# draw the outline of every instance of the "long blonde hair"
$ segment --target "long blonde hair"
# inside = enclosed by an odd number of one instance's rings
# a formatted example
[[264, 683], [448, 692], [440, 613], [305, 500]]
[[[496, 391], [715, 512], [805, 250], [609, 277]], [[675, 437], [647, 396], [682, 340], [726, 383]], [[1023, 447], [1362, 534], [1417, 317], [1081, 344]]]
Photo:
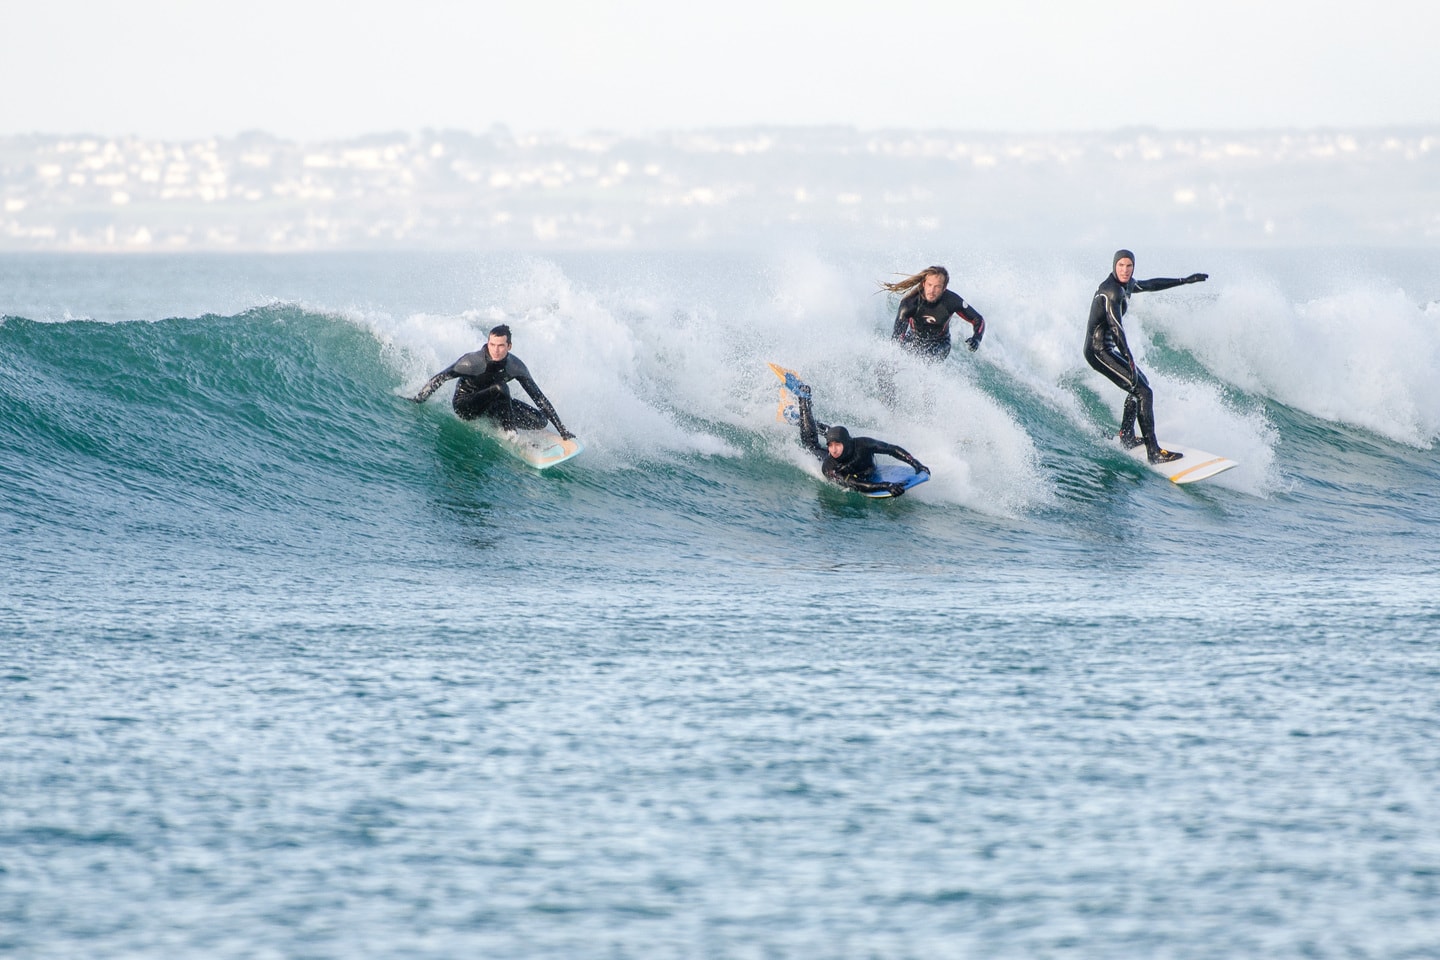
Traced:
[[944, 266], [938, 265], [933, 265], [903, 279], [890, 283], [880, 282], [881, 288], [890, 292], [900, 294], [903, 298], [922, 289], [925, 279], [932, 275], [939, 275], [944, 278], [946, 289], [949, 285], [950, 277], [948, 270]]

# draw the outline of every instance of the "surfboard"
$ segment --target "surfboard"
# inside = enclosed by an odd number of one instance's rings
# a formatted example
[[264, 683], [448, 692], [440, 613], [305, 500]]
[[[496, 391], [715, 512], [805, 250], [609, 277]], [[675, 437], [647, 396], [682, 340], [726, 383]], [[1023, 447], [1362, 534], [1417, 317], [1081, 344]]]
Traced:
[[537, 469], [542, 470], [567, 461], [584, 451], [584, 445], [578, 438], [564, 439], [551, 429], [521, 430], [510, 432], [491, 428], [486, 431], [510, 454]]
[[1236, 461], [1192, 447], [1167, 444], [1163, 448], [1182, 455], [1181, 459], [1166, 463], [1153, 464], [1149, 462], [1145, 447], [1141, 445], [1127, 450], [1129, 454], [1154, 472], [1177, 484], [1188, 484], [1212, 478], [1239, 465]]
[[[918, 473], [906, 464], [896, 463], [892, 464], [879, 465], [869, 479], [873, 482], [894, 483], [901, 483], [908, 490], [931, 479], [929, 473]], [[877, 491], [875, 492], [862, 492], [865, 497], [876, 499], [890, 498], [894, 495], [887, 491]]]
[[[779, 389], [779, 402], [776, 413], [776, 420], [794, 425], [799, 423], [799, 410], [796, 401], [796, 389], [803, 383], [796, 372], [769, 362], [769, 367], [781, 382]], [[872, 482], [902, 483], [906, 490], [930, 480], [930, 473], [918, 473], [905, 463], [878, 465], [868, 480]], [[890, 498], [894, 495], [887, 491], [863, 492], [867, 498], [878, 499]]]

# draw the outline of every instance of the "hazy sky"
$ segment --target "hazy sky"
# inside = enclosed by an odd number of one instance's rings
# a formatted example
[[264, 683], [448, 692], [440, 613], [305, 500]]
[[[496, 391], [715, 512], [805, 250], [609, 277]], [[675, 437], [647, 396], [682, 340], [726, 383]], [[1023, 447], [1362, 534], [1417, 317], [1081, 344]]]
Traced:
[[717, 0], [707, 4], [672, 0], [406, 0], [0, 0], [0, 32], [7, 48], [0, 60], [0, 134], [38, 132], [192, 138], [256, 129], [303, 140], [432, 127], [480, 131], [500, 122], [519, 132], [608, 130], [634, 133], [713, 126], [823, 124], [1025, 132], [1098, 130], [1141, 124], [1174, 130], [1440, 123], [1440, 4], [1381, 1], [1327, 6], [1286, 0], [1198, 0], [1130, 3], [934, 0]]

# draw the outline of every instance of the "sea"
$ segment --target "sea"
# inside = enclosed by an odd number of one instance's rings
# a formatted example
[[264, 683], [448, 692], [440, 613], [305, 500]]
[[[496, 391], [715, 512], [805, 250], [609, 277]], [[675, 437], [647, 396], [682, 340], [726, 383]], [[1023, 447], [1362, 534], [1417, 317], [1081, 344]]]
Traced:
[[[0, 956], [28, 958], [1435, 958], [1440, 946], [1440, 248], [1137, 248], [1138, 278], [1209, 273], [1208, 282], [1134, 296], [1126, 331], [1155, 391], [1160, 440], [1230, 456], [1238, 468], [1185, 487], [1153, 474], [1115, 444], [1122, 395], [1080, 357], [1087, 311], [1112, 249], [878, 250], [818, 243], [787, 248], [547, 253], [3, 254], [0, 271]], [[450, 385], [421, 406], [407, 398], [499, 324], [586, 452], [540, 473], [449, 409]], [[873, 501], [828, 485], [778, 412], [774, 361], [812, 384], [818, 418], [903, 446], [932, 468], [934, 479], [897, 499]], [[888, 341], [896, 300], [877, 287], [939, 259], [989, 326], [981, 349], [923, 366]], [[893, 403], [876, 386], [885, 366], [899, 382]]]

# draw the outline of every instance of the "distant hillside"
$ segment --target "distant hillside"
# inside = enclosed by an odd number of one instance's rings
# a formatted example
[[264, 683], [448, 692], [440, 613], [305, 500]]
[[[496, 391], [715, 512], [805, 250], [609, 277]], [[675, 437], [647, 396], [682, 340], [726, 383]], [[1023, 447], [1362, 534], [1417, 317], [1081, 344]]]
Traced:
[[1440, 242], [1440, 128], [1241, 132], [1163, 132], [1149, 129], [1049, 136], [834, 128], [761, 128], [667, 133], [644, 137], [599, 133], [578, 137], [437, 131], [375, 135], [344, 142], [298, 143], [258, 134], [203, 141], [175, 142], [37, 135], [0, 138], [0, 251], [451, 249], [722, 248], [797, 237], [872, 246], [927, 235], [950, 242], [1074, 246], [1117, 242], [1296, 246], [1316, 244], [1431, 244]]

